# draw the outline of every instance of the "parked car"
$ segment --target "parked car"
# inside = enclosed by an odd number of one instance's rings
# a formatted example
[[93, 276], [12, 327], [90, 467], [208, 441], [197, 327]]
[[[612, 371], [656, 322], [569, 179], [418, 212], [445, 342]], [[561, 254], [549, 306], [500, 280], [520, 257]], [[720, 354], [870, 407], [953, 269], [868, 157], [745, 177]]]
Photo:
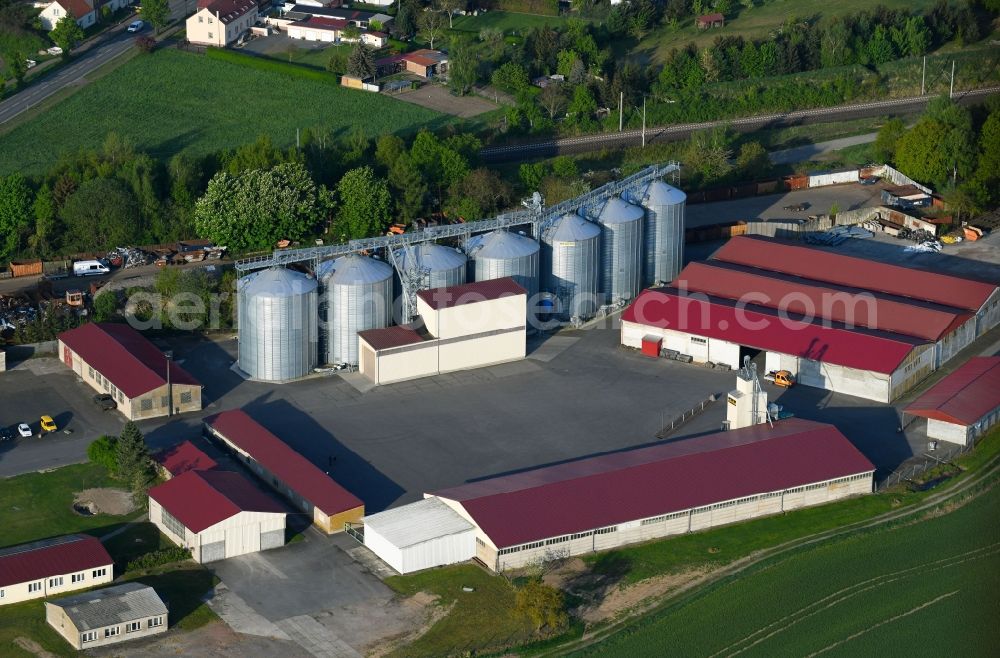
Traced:
[[7, 441], [14, 440], [16, 437], [15, 433], [13, 429], [9, 427], [0, 427], [0, 441]]
[[809, 206], [809, 203], [800, 203], [798, 204], [794, 204], [786, 206], [782, 209], [790, 211], [799, 212], [806, 210]]
[[133, 33], [141, 31], [144, 27], [144, 20], [136, 20], [129, 24], [127, 31]]
[[769, 371], [764, 377], [765, 381], [771, 382], [779, 387], [790, 388], [795, 385], [795, 377], [787, 370]]
[[113, 396], [109, 394], [105, 393], [103, 394], [98, 394], [93, 396], [94, 403], [104, 411], [114, 410], [118, 407]]
[[41, 432], [46, 433], [53, 432], [57, 431], [57, 426], [53, 419], [50, 416], [44, 415], [40, 417], [40, 424]]
[[27, 423], [21, 423], [17, 426], [17, 430], [20, 436], [24, 438], [29, 438], [33, 436], [33, 431]]

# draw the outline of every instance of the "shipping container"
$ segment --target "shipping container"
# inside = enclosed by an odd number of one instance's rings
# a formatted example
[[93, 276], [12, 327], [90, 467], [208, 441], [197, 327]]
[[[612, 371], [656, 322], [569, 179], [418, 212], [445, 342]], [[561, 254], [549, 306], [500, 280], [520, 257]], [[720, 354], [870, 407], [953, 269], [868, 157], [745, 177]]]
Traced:
[[802, 174], [786, 176], [783, 180], [788, 190], [797, 190], [809, 188], [809, 176]]
[[31, 261], [11, 261], [9, 265], [9, 269], [12, 276], [17, 277], [41, 275], [43, 272], [42, 260], [33, 260]]
[[771, 180], [757, 182], [756, 187], [756, 193], [759, 195], [772, 193], [778, 190], [779, 182], [776, 178]]

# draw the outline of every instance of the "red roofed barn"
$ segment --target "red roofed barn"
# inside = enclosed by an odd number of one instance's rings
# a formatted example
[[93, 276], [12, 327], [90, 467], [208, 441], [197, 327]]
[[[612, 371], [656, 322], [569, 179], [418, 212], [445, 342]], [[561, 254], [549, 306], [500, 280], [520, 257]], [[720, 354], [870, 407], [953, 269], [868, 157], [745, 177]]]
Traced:
[[0, 549], [0, 605], [9, 604], [37, 598], [41, 598], [110, 583], [114, 579], [113, 560], [99, 540], [92, 536], [76, 534], [53, 538]]
[[189, 470], [149, 490], [149, 519], [176, 544], [190, 549], [194, 560], [203, 563], [283, 546], [285, 542], [285, 513], [283, 508], [239, 473], [215, 470], [207, 471]]
[[[457, 516], [445, 516], [437, 509], [425, 509], [418, 503], [391, 510], [421, 532], [421, 542], [429, 543], [426, 528], [442, 527], [434, 553], [454, 562], [465, 541], [459, 516], [475, 526], [475, 548], [466, 548], [465, 560], [475, 558], [497, 571], [713, 527], [872, 492], [875, 467], [832, 425], [791, 418], [770, 426], [766, 424], [603, 455], [464, 484], [429, 494], [451, 508]], [[381, 531], [369, 547], [390, 554], [407, 548], [411, 538], [402, 535], [395, 546], [385, 546], [393, 533]], [[373, 516], [374, 525], [389, 526], [384, 513]]]
[[169, 479], [191, 470], [212, 470], [218, 466], [217, 462], [190, 441], [186, 441], [154, 455], [154, 460], [165, 479]]
[[691, 357], [694, 362], [724, 364], [735, 369], [742, 365], [744, 357], [762, 354], [765, 370], [789, 370], [802, 384], [886, 403], [899, 397], [1000, 321], [1000, 292], [996, 285], [867, 260], [771, 239], [741, 236], [732, 238], [706, 262], [688, 264], [669, 287], [644, 290], [622, 315], [621, 344], [634, 348], [661, 343], [662, 349]]
[[1000, 357], [975, 357], [934, 385], [906, 408], [904, 414], [927, 418], [927, 436], [967, 446], [1000, 421]]
[[364, 503], [332, 479], [325, 473], [239, 408], [211, 416], [205, 419], [205, 433], [221, 441], [229, 448], [254, 472], [296, 507], [311, 515], [314, 524], [328, 533], [344, 531], [346, 523], [358, 522], [364, 516]]
[[171, 361], [139, 332], [125, 324], [111, 323], [88, 323], [58, 335], [58, 351], [62, 361], [96, 391], [111, 395], [120, 411], [131, 421], [167, 415], [173, 406], [173, 414], [201, 410], [201, 384], [176, 363]]

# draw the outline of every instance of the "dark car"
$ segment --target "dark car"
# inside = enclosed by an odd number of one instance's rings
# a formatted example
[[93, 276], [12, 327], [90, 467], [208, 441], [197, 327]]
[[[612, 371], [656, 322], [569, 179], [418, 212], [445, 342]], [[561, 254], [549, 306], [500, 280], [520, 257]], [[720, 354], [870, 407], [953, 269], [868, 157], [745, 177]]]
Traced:
[[16, 437], [15, 431], [9, 427], [0, 427], [0, 441], [7, 441], [14, 440]]
[[93, 397], [93, 402], [104, 411], [114, 410], [118, 407], [113, 396], [105, 393], [106, 394], [98, 394]]
[[798, 204], [794, 204], [786, 206], [783, 209], [785, 210], [799, 212], [805, 211], [809, 207], [809, 203], [800, 203]]

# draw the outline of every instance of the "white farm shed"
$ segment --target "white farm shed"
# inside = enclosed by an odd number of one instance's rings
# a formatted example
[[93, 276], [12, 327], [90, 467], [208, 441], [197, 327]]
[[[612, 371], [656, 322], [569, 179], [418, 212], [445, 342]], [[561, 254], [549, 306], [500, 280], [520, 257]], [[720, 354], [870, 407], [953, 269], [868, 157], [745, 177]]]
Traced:
[[397, 572], [404, 574], [424, 569], [467, 561], [475, 555], [476, 545], [475, 527], [471, 523], [438, 499], [431, 497], [420, 501], [382, 512], [364, 518], [364, 544]]
[[149, 519], [175, 544], [190, 549], [194, 560], [204, 563], [277, 547], [284, 546], [286, 516], [283, 508], [240, 474], [226, 471], [203, 471], [191, 470], [149, 490]]
[[929, 389], [906, 408], [904, 415], [927, 418], [927, 437], [962, 445], [969, 445], [1000, 422], [1000, 357], [976, 357], [968, 361]]

